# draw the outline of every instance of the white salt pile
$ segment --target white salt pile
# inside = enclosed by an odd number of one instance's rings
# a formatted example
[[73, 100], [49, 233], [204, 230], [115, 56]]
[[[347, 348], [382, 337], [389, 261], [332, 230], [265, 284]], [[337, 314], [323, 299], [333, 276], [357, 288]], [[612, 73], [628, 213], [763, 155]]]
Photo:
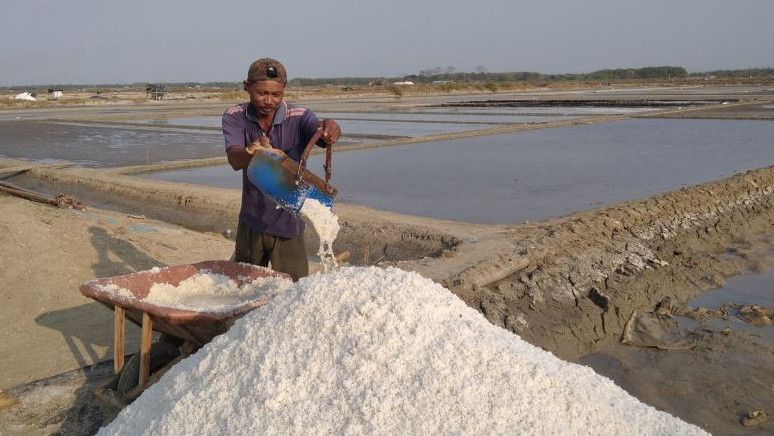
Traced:
[[333, 242], [336, 238], [340, 229], [337, 216], [333, 214], [332, 209], [327, 207], [317, 200], [313, 199], [307, 199], [302, 206], [300, 212], [308, 218], [318, 235], [320, 240], [320, 246], [318, 250], [318, 254], [323, 266], [323, 271], [327, 272], [338, 266], [332, 248]]
[[226, 333], [174, 367], [106, 427], [100, 434], [451, 434], [585, 434], [604, 435], [637, 434], [705, 434], [702, 430], [643, 404], [589, 368], [565, 362], [491, 323], [444, 288], [417, 274], [396, 269], [349, 267], [304, 278], [264, 307], [247, 314]]
[[215, 312], [227, 310], [251, 300], [263, 298], [270, 298], [288, 289], [292, 283], [290, 279], [273, 276], [256, 278], [241, 286], [229, 276], [215, 273], [200, 272], [181, 282], [176, 286], [164, 283], [157, 283], [151, 286], [149, 294], [142, 300], [156, 305], [190, 310]]
[[[214, 312], [225, 312], [249, 301], [266, 298], [271, 298], [289, 288], [293, 281], [287, 278], [274, 276], [255, 278], [241, 286], [229, 276], [205, 271], [201, 271], [180, 282], [177, 286], [166, 283], [157, 283], [152, 286], [147, 296], [141, 301], [160, 306], [188, 310]], [[100, 286], [101, 290], [110, 292], [122, 298], [135, 298], [133, 293], [126, 289], [111, 284]]]
[[19, 100], [36, 101], [36, 98], [32, 96], [32, 94], [28, 92], [23, 92], [14, 96], [14, 100]]

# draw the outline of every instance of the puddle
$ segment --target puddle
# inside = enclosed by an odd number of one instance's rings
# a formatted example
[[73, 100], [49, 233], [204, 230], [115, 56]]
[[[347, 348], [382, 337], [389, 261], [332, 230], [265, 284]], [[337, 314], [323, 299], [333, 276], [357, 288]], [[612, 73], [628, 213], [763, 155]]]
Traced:
[[[694, 307], [704, 307], [710, 309], [718, 309], [725, 305], [755, 305], [774, 308], [774, 270], [761, 273], [750, 272], [730, 278], [723, 287], [706, 292], [695, 298], [688, 301], [685, 306]], [[749, 332], [755, 334], [759, 334], [769, 342], [774, 344], [774, 326], [765, 326], [759, 327], [746, 322], [737, 317], [737, 309], [729, 308], [729, 315], [727, 320], [719, 319], [697, 320], [683, 317], [679, 317], [681, 325], [691, 329], [705, 327], [715, 330], [722, 330], [728, 327], [733, 330]]]
[[[716, 120], [665, 120], [638, 119], [611, 123], [568, 127], [356, 151], [334, 155], [334, 183], [341, 189], [337, 200], [409, 214], [476, 223], [512, 223], [541, 220], [612, 203], [639, 198], [731, 175], [741, 171], [774, 164], [774, 150], [771, 146], [774, 124], [768, 122]], [[223, 166], [169, 172], [145, 175], [150, 178], [241, 189], [241, 175]], [[310, 170], [322, 174], [323, 157], [315, 154], [310, 160]]]

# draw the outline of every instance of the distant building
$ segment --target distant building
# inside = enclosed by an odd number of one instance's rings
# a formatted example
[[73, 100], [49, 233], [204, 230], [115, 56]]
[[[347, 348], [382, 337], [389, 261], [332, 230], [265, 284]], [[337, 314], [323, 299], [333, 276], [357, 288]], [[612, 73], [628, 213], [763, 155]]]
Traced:
[[146, 87], [147, 98], [154, 100], [162, 100], [166, 97], [167, 90], [165, 85], [151, 84]]
[[63, 89], [61, 88], [50, 88], [48, 89], [49, 99], [60, 99], [63, 95]]
[[392, 85], [405, 86], [410, 86], [414, 85], [414, 82], [410, 81], [399, 81], [395, 82], [392, 82]]

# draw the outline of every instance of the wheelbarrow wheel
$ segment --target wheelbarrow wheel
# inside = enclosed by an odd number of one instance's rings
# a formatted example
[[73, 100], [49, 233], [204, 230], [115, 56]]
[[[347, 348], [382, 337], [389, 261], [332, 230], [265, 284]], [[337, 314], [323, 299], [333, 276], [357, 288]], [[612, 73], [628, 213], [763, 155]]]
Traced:
[[[124, 396], [129, 391], [137, 386], [139, 382], [140, 362], [140, 353], [138, 352], [131, 357], [126, 363], [119, 377], [116, 386], [116, 392]], [[180, 355], [180, 346], [163, 341], [152, 344], [150, 358], [150, 373], [152, 374]]]

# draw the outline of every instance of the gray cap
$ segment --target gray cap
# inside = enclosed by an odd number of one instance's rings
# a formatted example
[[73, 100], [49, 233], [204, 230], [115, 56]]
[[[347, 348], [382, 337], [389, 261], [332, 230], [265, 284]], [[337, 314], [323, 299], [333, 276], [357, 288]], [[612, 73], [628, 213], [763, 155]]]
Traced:
[[248, 72], [247, 81], [251, 82], [268, 80], [275, 81], [285, 84], [287, 83], [287, 75], [285, 67], [279, 61], [269, 58], [263, 58], [257, 60], [250, 65]]

